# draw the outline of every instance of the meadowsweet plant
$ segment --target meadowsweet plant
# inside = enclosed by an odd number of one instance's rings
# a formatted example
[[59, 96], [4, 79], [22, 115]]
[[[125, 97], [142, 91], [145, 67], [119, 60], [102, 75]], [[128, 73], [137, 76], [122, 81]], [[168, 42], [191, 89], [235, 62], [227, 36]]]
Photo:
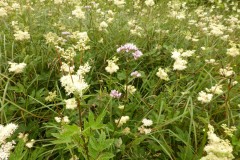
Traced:
[[236, 0], [133, 0], [89, 0], [85, 1], [75, 0], [0, 0], [0, 112], [0, 160], [11, 160], [46, 160], [65, 159], [78, 160], [157, 159], [165, 160], [192, 159], [222, 159], [240, 159], [240, 96], [239, 91], [240, 67], [240, 2]]
[[201, 158], [201, 160], [220, 159], [234, 159], [234, 156], [232, 154], [233, 149], [230, 143], [227, 139], [225, 140], [222, 139], [217, 136], [214, 132], [214, 128], [210, 124], [208, 125], [209, 131], [206, 133], [208, 134], [209, 144], [204, 147], [204, 149], [207, 153], [207, 155], [206, 156]]
[[16, 74], [22, 73], [25, 67], [26, 67], [26, 63], [20, 63], [8, 62], [8, 63], [10, 66], [9, 70], [8, 68], [9, 72], [12, 72]]
[[18, 127], [18, 125], [11, 123], [8, 124], [4, 126], [1, 123], [0, 126], [0, 159], [5, 160], [7, 160], [9, 158], [11, 150], [13, 150], [15, 146], [16, 142], [14, 140], [10, 141], [8, 141], [8, 138], [10, 138], [16, 130]]

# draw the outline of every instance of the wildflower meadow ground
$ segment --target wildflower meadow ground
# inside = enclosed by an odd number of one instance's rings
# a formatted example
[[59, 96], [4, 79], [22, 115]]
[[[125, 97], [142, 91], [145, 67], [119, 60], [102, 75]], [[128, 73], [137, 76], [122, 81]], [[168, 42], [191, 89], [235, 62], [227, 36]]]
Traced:
[[240, 16], [240, 2], [236, 0], [0, 0], [0, 156], [0, 160], [125, 160], [227, 160], [240, 159]]

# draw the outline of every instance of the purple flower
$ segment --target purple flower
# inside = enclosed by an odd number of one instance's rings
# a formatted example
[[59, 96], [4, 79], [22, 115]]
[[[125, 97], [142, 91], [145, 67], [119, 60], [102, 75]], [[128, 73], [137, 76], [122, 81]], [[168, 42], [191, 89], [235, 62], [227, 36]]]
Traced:
[[142, 52], [136, 47], [136, 45], [129, 43], [126, 44], [118, 48], [117, 51], [118, 53], [123, 51], [129, 53], [127, 52], [132, 52], [132, 54], [135, 60], [142, 56]]
[[70, 35], [72, 33], [65, 31], [61, 33], [63, 34], [61, 35]]
[[137, 72], [139, 71], [135, 71], [131, 73], [131, 76], [134, 77], [141, 77], [141, 73]]
[[129, 43], [126, 44], [122, 46], [117, 49], [117, 52], [126, 51], [124, 52], [135, 51], [139, 49], [137, 48], [136, 45]]
[[138, 50], [133, 53], [131, 54], [133, 55], [135, 60], [142, 56], [143, 55], [141, 51]]
[[110, 96], [114, 98], [120, 98], [122, 94], [123, 93], [121, 93], [116, 90], [111, 90]]

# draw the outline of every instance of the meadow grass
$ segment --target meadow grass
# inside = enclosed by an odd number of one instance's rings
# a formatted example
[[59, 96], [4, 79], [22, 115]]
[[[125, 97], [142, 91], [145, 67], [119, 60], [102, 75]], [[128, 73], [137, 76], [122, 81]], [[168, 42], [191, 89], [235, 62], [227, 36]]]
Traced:
[[171, 0], [138, 0], [134, 1], [128, 0], [89, 1], [71, 0], [2, 0], [0, 4], [0, 115], [0, 159], [21, 160], [85, 159], [92, 160], [123, 159], [152, 159], [173, 160], [184, 159], [188, 160], [205, 159], [211, 160], [236, 159], [240, 158], [239, 152], [240, 144], [239, 139], [240, 135], [239, 116], [240, 103], [239, 84], [240, 49], [239, 38], [240, 34], [239, 1], [221, 0], [189, 0], [183, 1]]

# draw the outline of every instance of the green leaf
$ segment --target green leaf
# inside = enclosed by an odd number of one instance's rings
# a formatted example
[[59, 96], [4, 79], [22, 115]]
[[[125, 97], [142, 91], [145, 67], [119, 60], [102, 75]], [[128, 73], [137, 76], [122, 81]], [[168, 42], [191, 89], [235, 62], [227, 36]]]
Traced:
[[23, 159], [23, 158], [25, 155], [27, 151], [24, 151], [25, 146], [25, 142], [21, 139], [20, 139], [15, 148], [13, 153], [10, 154], [9, 160], [19, 160]]
[[105, 153], [101, 153], [97, 158], [97, 160], [108, 160], [114, 157], [115, 155], [113, 153], [107, 152], [103, 152]]
[[61, 144], [68, 143], [72, 142], [72, 137], [75, 135], [80, 135], [80, 128], [78, 126], [74, 125], [65, 125], [63, 131], [60, 133], [52, 133], [53, 136], [57, 138], [57, 140], [51, 141], [55, 144]]

